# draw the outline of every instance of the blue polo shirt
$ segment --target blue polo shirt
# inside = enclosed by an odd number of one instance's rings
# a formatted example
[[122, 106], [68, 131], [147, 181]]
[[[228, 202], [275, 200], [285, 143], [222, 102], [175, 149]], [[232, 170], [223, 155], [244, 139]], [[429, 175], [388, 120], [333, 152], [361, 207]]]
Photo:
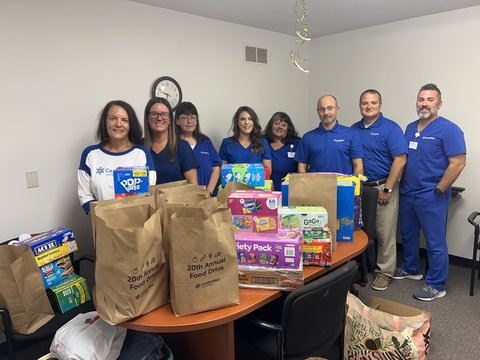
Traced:
[[309, 172], [333, 172], [347, 174], [353, 174], [353, 168], [351, 159], [364, 158], [364, 153], [363, 148], [358, 134], [351, 128], [341, 125], [337, 121], [334, 127], [330, 130], [326, 130], [320, 122], [319, 127], [306, 133], [303, 137], [295, 156], [297, 162], [310, 165]]
[[268, 160], [272, 159], [269, 145], [266, 139], [261, 139], [262, 144], [265, 146], [265, 150], [263, 154], [258, 152], [252, 155], [252, 143], [245, 149], [239, 142], [235, 140], [232, 143], [233, 137], [223, 139], [219, 151], [219, 155], [221, 159], [233, 164], [240, 163], [262, 163], [262, 159]]
[[393, 161], [393, 157], [404, 153], [408, 153], [408, 146], [402, 131], [399, 125], [385, 117], [381, 112], [379, 117], [373, 124], [366, 128], [364, 124], [364, 119], [350, 126], [358, 133], [362, 143], [365, 154], [363, 160], [364, 170], [364, 174], [368, 179], [368, 181], [375, 181], [388, 178]]
[[442, 178], [449, 164], [448, 158], [461, 154], [466, 153], [466, 145], [463, 132], [456, 124], [442, 117], [438, 117], [429, 124], [420, 132], [420, 136], [415, 139], [415, 135], [417, 131], [418, 120], [411, 123], [407, 126], [405, 133], [405, 137], [408, 144], [414, 141], [418, 144], [415, 150], [410, 144], [403, 178], [400, 187], [400, 193], [403, 195], [409, 195], [431, 191], [435, 188]]
[[289, 153], [295, 154], [298, 148], [301, 141], [296, 139], [292, 143], [286, 144], [276, 150], [273, 149], [269, 143], [269, 145], [272, 156], [272, 172], [270, 177], [273, 182], [275, 192], [281, 190], [281, 179], [291, 172], [297, 172], [298, 167], [298, 163], [293, 157], [289, 157], [288, 154]]
[[[217, 152], [209, 138], [206, 138], [202, 141], [198, 141], [195, 146], [193, 150], [196, 156], [200, 163], [200, 167], [197, 169], [197, 173], [198, 181], [199, 185], [203, 185], [207, 186], [210, 180], [211, 175], [213, 167], [220, 166], [222, 162]], [[215, 189], [212, 195], [216, 196], [218, 190]]]

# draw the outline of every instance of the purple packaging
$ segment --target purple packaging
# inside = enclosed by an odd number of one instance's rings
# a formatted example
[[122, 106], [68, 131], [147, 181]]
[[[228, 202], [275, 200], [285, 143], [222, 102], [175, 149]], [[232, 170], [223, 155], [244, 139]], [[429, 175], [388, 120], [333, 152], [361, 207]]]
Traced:
[[278, 234], [270, 233], [248, 233], [235, 231], [235, 236], [237, 251], [239, 265], [250, 265], [266, 267], [281, 268], [289, 268], [298, 269], [302, 259], [303, 237], [301, 229], [280, 228]]

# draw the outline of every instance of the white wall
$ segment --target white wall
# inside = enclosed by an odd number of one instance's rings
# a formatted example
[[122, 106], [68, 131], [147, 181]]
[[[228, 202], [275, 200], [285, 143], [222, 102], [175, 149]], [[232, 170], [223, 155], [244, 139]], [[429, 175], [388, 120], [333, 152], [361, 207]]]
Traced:
[[[263, 126], [273, 113], [281, 110], [289, 113], [302, 133], [307, 131], [308, 75], [297, 70], [292, 64], [289, 56], [295, 37], [207, 19], [122, 0], [19, 0], [2, 2], [0, 17], [0, 117], [3, 129], [0, 136], [2, 201], [0, 235], [2, 241], [26, 233], [42, 231], [59, 226], [73, 228], [79, 243], [81, 253], [92, 253], [90, 220], [82, 211], [77, 197], [76, 178], [81, 151], [93, 142], [98, 112], [111, 99], [121, 99], [130, 103], [141, 119], [153, 82], [160, 76], [172, 76], [181, 84], [184, 101], [192, 101], [199, 110], [202, 131], [211, 137], [217, 147], [228, 132], [233, 114], [240, 105], [248, 105], [257, 111]], [[269, 53], [269, 66], [243, 64], [243, 42], [267, 48]], [[24, 171], [37, 169], [40, 187], [27, 190]]]
[[467, 146], [467, 166], [455, 184], [466, 188], [462, 199], [451, 206], [448, 214], [447, 238], [450, 254], [471, 259], [473, 240], [473, 227], [466, 221], [471, 211], [479, 211], [480, 190], [477, 179], [480, 175], [479, 163], [480, 143], [477, 138], [480, 131], [480, 123], [477, 118], [479, 113], [480, 103], [478, 99], [480, 79], [480, 6], [348, 32], [311, 40], [310, 48], [309, 119], [310, 128], [318, 127], [318, 118], [315, 112], [317, 99], [324, 94], [332, 94], [337, 97], [340, 108], [338, 118], [343, 125], [349, 126], [361, 118], [358, 107], [358, 97], [365, 89], [374, 88], [381, 92], [383, 99], [383, 114], [396, 121], [404, 130], [408, 123], [418, 119], [415, 108], [416, 96], [420, 87], [429, 82], [437, 83], [442, 92], [443, 106], [439, 113], [458, 124], [464, 130]]

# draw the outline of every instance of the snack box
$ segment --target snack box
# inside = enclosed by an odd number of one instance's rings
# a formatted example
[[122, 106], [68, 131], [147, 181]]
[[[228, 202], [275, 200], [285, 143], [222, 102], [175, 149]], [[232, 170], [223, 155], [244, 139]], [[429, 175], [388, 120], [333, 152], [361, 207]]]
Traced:
[[281, 220], [282, 226], [290, 228], [299, 228], [303, 230], [328, 230], [328, 214], [325, 208], [321, 206], [290, 206], [286, 207], [282, 207], [282, 218]]
[[232, 214], [233, 224], [234, 230], [247, 232], [278, 233], [282, 214], [281, 199], [281, 192], [254, 191], [246, 190], [238, 190], [230, 195], [227, 202]]
[[57, 308], [62, 314], [92, 299], [85, 279], [75, 274], [69, 278], [57, 284], [50, 287], [47, 291], [48, 295], [53, 306]]
[[253, 187], [258, 186], [264, 186], [265, 178], [265, 171], [264, 166], [260, 163], [243, 163], [239, 164], [223, 164], [221, 172], [222, 178], [222, 187], [225, 187], [226, 184], [230, 182], [240, 182]]
[[78, 249], [73, 232], [69, 229], [59, 227], [40, 234], [31, 238], [15, 243], [16, 247], [25, 244], [30, 246], [33, 252], [39, 267], [45, 265], [54, 261], [77, 250]]
[[302, 231], [299, 229], [289, 229], [281, 228], [278, 234], [268, 233], [255, 233], [235, 232], [235, 237], [238, 261], [238, 265], [250, 265], [263, 267], [284, 268], [291, 268], [298, 269], [301, 262], [302, 254], [303, 240]]
[[148, 173], [149, 169], [148, 166], [137, 166], [133, 167], [119, 167], [113, 171], [114, 184], [115, 198], [137, 195], [145, 193], [148, 193], [149, 188]]
[[46, 289], [66, 279], [75, 274], [72, 262], [69, 255], [63, 257], [41, 267], [40, 266], [40, 270], [43, 280], [45, 289]]
[[289, 268], [271, 268], [263, 267], [238, 265], [239, 277], [239, 288], [249, 288], [271, 290], [292, 291], [302, 287], [304, 283], [303, 268], [302, 262], [298, 269]]
[[302, 261], [303, 259], [303, 265], [324, 266], [331, 266], [331, 256], [332, 252], [331, 247], [331, 236], [330, 231], [327, 238], [304, 238]]
[[337, 184], [337, 234], [336, 241], [353, 242], [354, 220], [354, 207], [355, 185], [353, 181], [338, 181]]

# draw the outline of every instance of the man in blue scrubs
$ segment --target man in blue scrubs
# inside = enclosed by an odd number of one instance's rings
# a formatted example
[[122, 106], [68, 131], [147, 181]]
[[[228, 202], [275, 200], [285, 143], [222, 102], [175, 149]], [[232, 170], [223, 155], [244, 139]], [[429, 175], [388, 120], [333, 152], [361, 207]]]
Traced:
[[351, 126], [359, 135], [362, 142], [365, 154], [363, 159], [364, 171], [367, 181], [364, 185], [374, 187], [379, 190], [376, 221], [375, 226], [378, 248], [376, 275], [372, 285], [374, 290], [386, 290], [396, 267], [396, 240], [399, 203], [399, 182], [406, 162], [407, 144], [399, 125], [383, 116], [381, 112], [382, 104], [381, 94], [376, 90], [370, 89], [363, 92], [360, 97], [360, 111], [363, 116], [362, 120]]
[[333, 172], [347, 174], [363, 174], [363, 164], [362, 160], [364, 153], [360, 139], [357, 133], [348, 127], [340, 125], [337, 121], [337, 115], [339, 108], [335, 97], [331, 95], [325, 95], [318, 100], [317, 107], [317, 112], [321, 122], [318, 128], [308, 132], [304, 135], [298, 148], [294, 159], [298, 162], [298, 173], [315, 172]]
[[406, 279], [421, 280], [423, 276], [419, 264], [419, 235], [422, 228], [426, 240], [428, 261], [430, 266], [425, 278], [426, 284], [413, 294], [418, 300], [429, 301], [446, 296], [445, 286], [447, 278], [449, 265], [446, 237], [446, 223], [447, 211], [451, 197], [451, 186], [458, 177], [466, 165], [466, 146], [463, 132], [457, 125], [437, 114], [442, 105], [441, 92], [435, 84], [426, 84], [419, 90], [416, 106], [419, 119], [408, 125], [405, 134], [409, 149], [403, 178], [400, 187], [400, 201], [401, 233], [405, 258], [405, 262], [401, 268], [395, 270], [393, 279]]

